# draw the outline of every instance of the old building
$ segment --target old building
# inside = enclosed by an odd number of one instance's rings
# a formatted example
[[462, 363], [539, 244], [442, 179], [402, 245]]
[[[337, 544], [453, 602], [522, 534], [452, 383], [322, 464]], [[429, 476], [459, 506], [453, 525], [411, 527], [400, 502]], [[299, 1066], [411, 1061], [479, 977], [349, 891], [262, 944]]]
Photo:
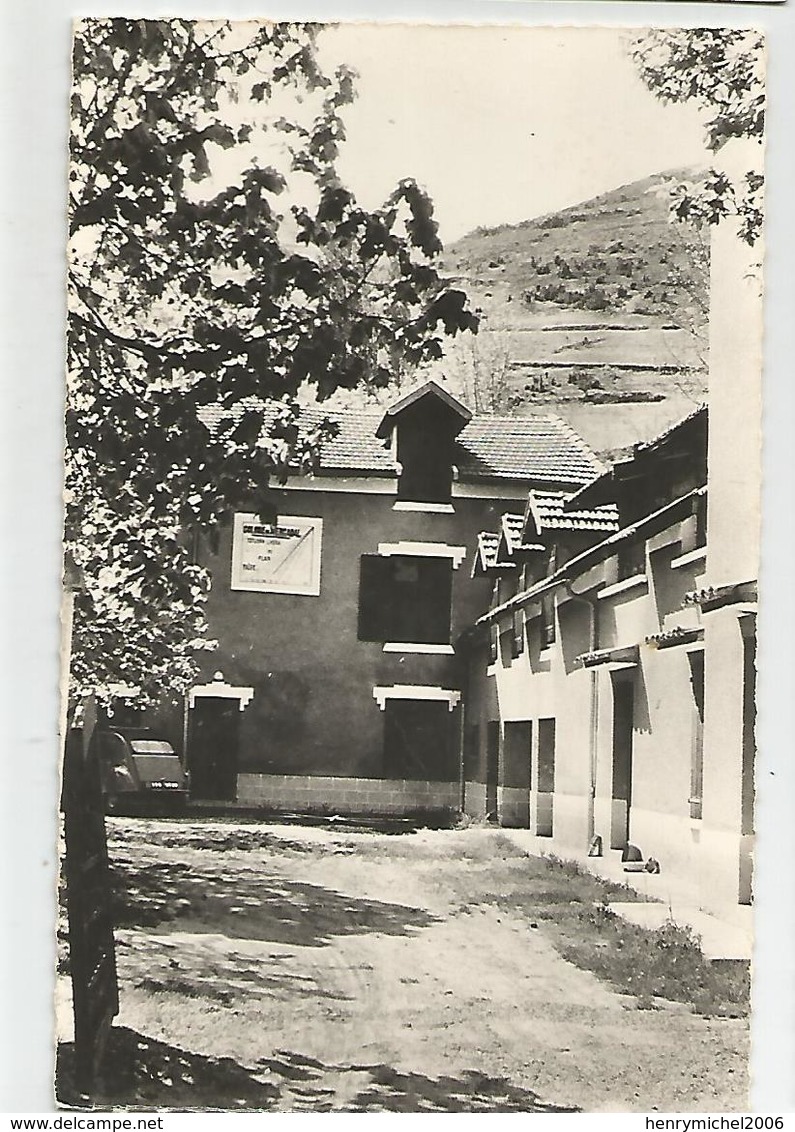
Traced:
[[475, 417], [443, 388], [431, 381], [384, 411], [348, 410], [336, 414], [337, 435], [324, 442], [316, 473], [288, 477], [274, 523], [242, 511], [203, 560], [214, 575], [207, 616], [218, 645], [201, 680], [186, 697], [183, 734], [195, 797], [301, 811], [403, 814], [458, 810], [530, 831], [556, 852], [622, 854], [637, 848], [704, 908], [725, 908], [751, 902], [755, 744], [754, 712], [759, 476], [759, 291], [749, 253], [731, 232], [718, 232], [713, 244], [710, 410], [703, 406], [608, 469], [557, 417]]
[[[720, 909], [751, 902], [755, 743], [754, 738], [756, 583], [745, 545], [738, 549], [738, 512], [732, 518], [732, 476], [707, 478], [707, 466], [730, 457], [726, 433], [713, 442], [704, 406], [654, 440], [634, 447], [633, 454], [573, 493], [530, 492], [522, 512], [505, 513], [490, 531], [481, 533], [474, 574], [492, 579], [492, 606], [461, 639], [469, 657], [464, 728], [465, 808], [472, 815], [488, 815], [503, 825], [526, 827], [558, 853], [621, 855], [636, 851], [675, 881], [696, 907]], [[753, 541], [756, 517], [746, 513]]]
[[208, 609], [211, 634], [219, 643], [203, 679], [187, 696], [186, 743], [194, 796], [285, 808], [339, 812], [409, 812], [459, 808], [462, 663], [455, 641], [488, 609], [490, 584], [471, 570], [479, 532], [522, 507], [529, 488], [570, 495], [603, 471], [602, 465], [562, 420], [541, 416], [521, 418], [475, 417], [439, 385], [430, 382], [384, 411], [350, 410], [337, 414], [338, 433], [324, 444], [317, 474], [291, 476], [281, 493], [276, 523], [263, 523], [254, 513], [240, 513], [205, 560], [214, 578]]
[[[620, 855], [629, 844], [657, 863], [684, 899], [703, 909], [740, 914], [753, 896], [757, 578], [759, 569], [762, 321], [761, 252], [742, 238], [736, 222], [726, 218], [711, 234], [709, 413], [703, 407], [582, 488], [555, 496], [531, 489], [523, 507], [507, 511], [481, 535], [475, 572], [492, 580], [492, 606], [458, 644], [469, 655], [464, 731], [465, 807], [472, 814], [490, 814], [504, 824], [528, 827], [557, 853]], [[731, 142], [720, 155], [734, 176], [754, 163], [743, 146]]]

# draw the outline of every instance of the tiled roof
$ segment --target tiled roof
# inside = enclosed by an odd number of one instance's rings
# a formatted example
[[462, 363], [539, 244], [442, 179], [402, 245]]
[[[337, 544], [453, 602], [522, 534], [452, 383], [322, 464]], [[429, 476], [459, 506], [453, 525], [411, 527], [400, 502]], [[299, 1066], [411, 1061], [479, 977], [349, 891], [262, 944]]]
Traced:
[[435, 381], [431, 380], [420, 385], [408, 393], [388, 408], [382, 418], [376, 431], [376, 435], [382, 438], [388, 437], [397, 417], [422, 400], [432, 396], [440, 404], [445, 406], [449, 414], [457, 417], [456, 432], [460, 431], [472, 418], [472, 412]]
[[571, 497], [569, 494], [537, 491], [530, 491], [528, 501], [528, 511], [535, 521], [536, 529], [540, 532], [551, 529], [564, 530], [588, 530], [614, 532], [619, 529], [619, 518], [618, 507], [614, 502], [589, 508], [570, 509], [567, 504]]
[[620, 667], [637, 665], [639, 658], [639, 647], [636, 643], [626, 646], [589, 652], [580, 655], [575, 658], [575, 666], [589, 668], [605, 665], [611, 665]]
[[528, 551], [545, 549], [541, 544], [527, 543], [523, 542], [524, 518], [523, 514], [503, 513], [501, 521], [501, 536], [510, 555], [522, 550]]
[[722, 585], [705, 587], [686, 594], [684, 598], [684, 605], [696, 605], [701, 607], [702, 611], [708, 611], [739, 602], [747, 602], [752, 603], [757, 600], [757, 584], [755, 580], [750, 580], [742, 583], [731, 583]]
[[[476, 625], [487, 623], [496, 616], [521, 605], [559, 587], [593, 566], [617, 553], [620, 546], [641, 536], [647, 537], [651, 534], [663, 529], [666, 525], [688, 514], [694, 499], [706, 494], [706, 488], [701, 486], [626, 527], [610, 534], [597, 544], [579, 553], [551, 574], [532, 583], [529, 588], [478, 618]], [[705, 590], [685, 595], [685, 603], [699, 604], [705, 595]], [[723, 587], [724, 590], [742, 590], [742, 587]]]
[[659, 434], [647, 441], [638, 443], [633, 446], [632, 455], [619, 460], [596, 476], [593, 481], [577, 489], [577, 498], [588, 504], [614, 495], [624, 476], [628, 470], [638, 467], [638, 459], [647, 458], [657, 450], [676, 440], [677, 434], [690, 438], [694, 466], [698, 465], [700, 452], [702, 460], [706, 460], [706, 430], [708, 423], [708, 406], [702, 403], [683, 418], [679, 419]]
[[697, 626], [676, 626], [666, 631], [646, 636], [646, 644], [654, 648], [662, 649], [690, 643], [703, 638], [704, 632], [703, 627]]
[[[481, 416], [473, 418], [463, 429], [456, 440], [455, 460], [461, 481], [508, 479], [561, 483], [576, 485], [587, 483], [603, 470], [603, 466], [587, 446], [565, 422], [553, 416], [507, 417]], [[383, 415], [382, 410], [350, 409], [325, 412], [315, 407], [302, 408], [300, 422], [306, 429], [313, 429], [326, 417], [338, 426], [337, 435], [322, 445], [319, 472], [393, 476], [396, 472], [391, 450], [374, 435]], [[211, 431], [221, 418], [221, 411], [212, 405], [202, 410], [202, 420]]]
[[531, 479], [583, 484], [602, 471], [603, 466], [581, 438], [563, 421], [555, 416], [503, 417], [484, 415], [473, 419], [461, 432], [457, 441], [457, 459], [461, 479], [501, 478]]
[[501, 523], [503, 535], [510, 551], [514, 551], [520, 547], [522, 542], [523, 520], [523, 516], [506, 512], [502, 517]]
[[349, 409], [342, 413], [326, 414], [316, 409], [302, 410], [301, 420], [312, 421], [316, 428], [327, 415], [334, 423], [338, 430], [335, 436], [323, 444], [321, 451], [320, 470], [333, 471], [359, 471], [370, 474], [381, 474], [391, 476], [396, 474], [394, 458], [390, 446], [377, 438], [375, 432], [382, 414], [361, 410]]
[[473, 566], [473, 575], [498, 568], [515, 568], [515, 563], [499, 560], [500, 536], [493, 532], [483, 531], [478, 534], [476, 557]]

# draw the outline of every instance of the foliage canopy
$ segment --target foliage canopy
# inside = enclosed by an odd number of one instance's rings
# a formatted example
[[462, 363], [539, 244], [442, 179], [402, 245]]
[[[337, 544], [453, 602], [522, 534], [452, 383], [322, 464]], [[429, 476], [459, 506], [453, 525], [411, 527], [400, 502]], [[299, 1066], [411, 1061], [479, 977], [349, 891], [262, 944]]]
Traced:
[[[652, 29], [635, 39], [629, 50], [647, 87], [664, 102], [694, 101], [706, 114], [706, 139], [709, 150], [716, 152], [733, 139], [747, 139], [763, 145], [765, 124], [764, 40], [759, 32], [749, 29], [714, 28]], [[716, 224], [728, 217], [736, 217], [740, 237], [751, 246], [761, 237], [763, 221], [763, 176], [759, 168], [751, 168], [738, 179], [714, 168], [698, 183], [681, 183], [675, 187], [671, 204], [673, 216], [700, 226]]]
[[[192, 560], [185, 529], [213, 530], [242, 502], [266, 511], [272, 479], [314, 461], [323, 429], [304, 433], [298, 415], [298, 394], [309, 387], [321, 402], [339, 388], [388, 385], [397, 371], [441, 356], [444, 336], [478, 326], [463, 292], [446, 286], [434, 264], [441, 249], [431, 201], [413, 179], [401, 180], [379, 210], [364, 210], [337, 173], [337, 157], [346, 132], [341, 112], [354, 100], [354, 73], [346, 66], [324, 73], [314, 25], [113, 19], [82, 20], [74, 37], [69, 197], [69, 286], [66, 537], [86, 578], [88, 597], [77, 623], [74, 672], [84, 687], [119, 681], [145, 686], [151, 693], [187, 682], [205, 627], [201, 608], [209, 578]], [[211, 433], [202, 421], [209, 408], [222, 423]]]

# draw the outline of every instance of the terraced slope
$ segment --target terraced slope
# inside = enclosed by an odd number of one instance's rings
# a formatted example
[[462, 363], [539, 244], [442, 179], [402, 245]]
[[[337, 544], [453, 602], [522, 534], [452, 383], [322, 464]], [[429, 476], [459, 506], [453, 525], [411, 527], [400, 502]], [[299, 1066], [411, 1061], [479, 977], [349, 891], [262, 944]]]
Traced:
[[[445, 271], [468, 291], [483, 315], [480, 339], [469, 347], [471, 358], [452, 357], [452, 368], [477, 383], [476, 370], [488, 368], [492, 376], [488, 397], [497, 409], [552, 408], [582, 432], [599, 451], [612, 452], [665, 427], [706, 397], [708, 250], [700, 233], [669, 220], [666, 183], [687, 174], [684, 170], [646, 178], [557, 213], [515, 225], [476, 229], [447, 249]], [[589, 411], [610, 406], [610, 412]]]

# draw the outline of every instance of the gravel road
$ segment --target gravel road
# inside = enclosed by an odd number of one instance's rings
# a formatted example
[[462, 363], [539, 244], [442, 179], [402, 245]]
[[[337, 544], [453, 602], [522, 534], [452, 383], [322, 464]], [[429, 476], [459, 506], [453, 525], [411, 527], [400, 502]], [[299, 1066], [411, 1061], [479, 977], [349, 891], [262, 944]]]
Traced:
[[[156, 1072], [138, 1100], [152, 1099], [156, 1080], [172, 1090], [171, 1103], [294, 1110], [425, 1111], [691, 1111], [746, 1110], [747, 1023], [741, 1019], [699, 1017], [679, 1003], [648, 1011], [560, 957], [544, 927], [494, 894], [520, 891], [529, 860], [495, 830], [477, 828], [384, 835], [346, 828], [111, 818], [110, 850], [126, 890], [117, 936], [121, 992], [120, 1033], [149, 1051], [161, 1048], [173, 1063], [167, 1074]], [[196, 1083], [205, 1060], [214, 1067], [216, 1085]], [[236, 1084], [223, 1085], [220, 1066], [231, 1072]]]

